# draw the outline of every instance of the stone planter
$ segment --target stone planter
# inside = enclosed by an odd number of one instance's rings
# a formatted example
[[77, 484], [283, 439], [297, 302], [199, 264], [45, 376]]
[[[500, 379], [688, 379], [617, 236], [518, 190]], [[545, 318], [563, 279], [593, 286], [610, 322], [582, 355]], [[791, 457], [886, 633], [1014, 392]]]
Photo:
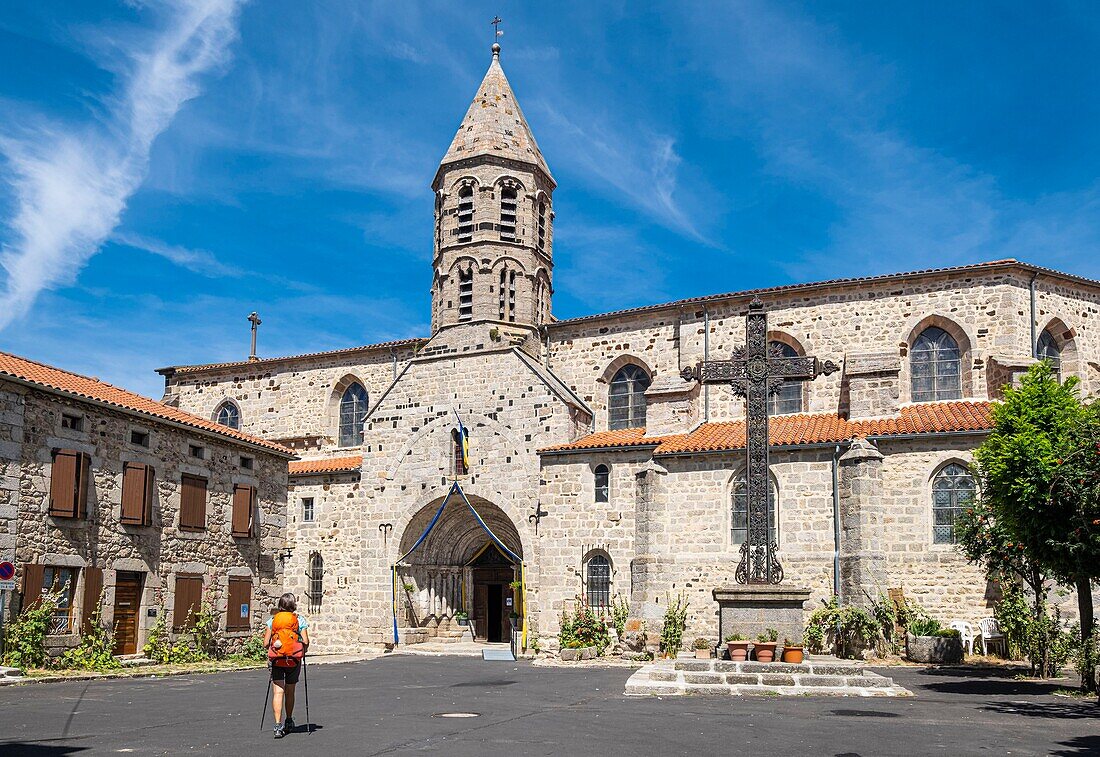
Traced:
[[777, 642], [756, 642], [754, 645], [754, 656], [758, 662], [769, 663], [774, 661]]
[[564, 648], [559, 651], [561, 661], [574, 661], [594, 659], [597, 655], [597, 651], [596, 647], [583, 647], [579, 648]]
[[727, 647], [731, 661], [743, 661], [747, 660], [749, 644], [749, 641], [728, 641]]
[[963, 647], [961, 639], [957, 637], [925, 636], [915, 636], [907, 633], [906, 658], [915, 662], [931, 664], [957, 664], [963, 661]]
[[708, 647], [708, 649], [695, 649], [695, 659], [710, 659], [711, 655], [711, 651]]

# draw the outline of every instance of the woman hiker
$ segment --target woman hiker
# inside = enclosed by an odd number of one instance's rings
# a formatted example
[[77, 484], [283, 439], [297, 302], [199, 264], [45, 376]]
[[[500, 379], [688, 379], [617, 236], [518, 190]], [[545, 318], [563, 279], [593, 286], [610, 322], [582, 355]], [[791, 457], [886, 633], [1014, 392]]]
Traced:
[[[267, 628], [262, 642], [268, 651], [270, 672], [273, 689], [272, 704], [275, 721], [274, 737], [278, 739], [294, 729], [293, 713], [295, 700], [295, 690], [302, 668], [302, 659], [309, 646], [308, 625], [307, 620], [297, 614], [295, 596], [289, 592], [283, 594], [278, 601], [276, 614], [267, 620]], [[286, 716], [283, 721], [284, 704]]]

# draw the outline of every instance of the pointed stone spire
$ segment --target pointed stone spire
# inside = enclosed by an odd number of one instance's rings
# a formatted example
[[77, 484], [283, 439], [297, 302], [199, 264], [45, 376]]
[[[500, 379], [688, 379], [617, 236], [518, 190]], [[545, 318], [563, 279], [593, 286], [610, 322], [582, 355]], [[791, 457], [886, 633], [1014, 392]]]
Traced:
[[449, 163], [480, 155], [494, 155], [535, 165], [550, 178], [550, 172], [500, 64], [500, 45], [495, 43], [492, 47], [492, 60], [474, 99], [441, 163], [441, 167]]

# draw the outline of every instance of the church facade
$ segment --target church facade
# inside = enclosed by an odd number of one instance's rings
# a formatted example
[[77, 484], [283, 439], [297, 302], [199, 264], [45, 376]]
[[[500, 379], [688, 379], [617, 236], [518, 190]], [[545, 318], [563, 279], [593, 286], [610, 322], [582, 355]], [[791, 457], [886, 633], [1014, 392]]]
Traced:
[[[682, 380], [681, 370], [706, 358], [725, 358], [744, 341], [744, 316], [754, 296], [766, 303], [773, 352], [832, 360], [843, 369], [811, 382], [787, 382], [770, 399], [772, 516], [786, 583], [811, 589], [807, 612], [832, 594], [861, 605], [898, 586], [942, 619], [977, 620], [990, 614], [998, 589], [954, 547], [953, 518], [975, 493], [970, 456], [990, 429], [990, 409], [1002, 388], [1038, 359], [1053, 359], [1063, 376], [1077, 376], [1086, 395], [1100, 389], [1100, 283], [1010, 260], [916, 272], [736, 292], [564, 320], [552, 317], [555, 181], [506, 79], [495, 46], [491, 65], [431, 184], [436, 196], [430, 336], [308, 355], [165, 368], [166, 402], [294, 449], [287, 502], [287, 588], [305, 598], [319, 651], [341, 651], [393, 642], [395, 614], [401, 643], [459, 638], [506, 639], [512, 611], [543, 647], [552, 646], [560, 616], [579, 597], [602, 609], [617, 597], [657, 628], [669, 598], [683, 592], [690, 602], [688, 635], [717, 636], [718, 610], [710, 591], [732, 584], [746, 530], [744, 402], [728, 388]], [[472, 507], [453, 500], [436, 516], [453, 483], [458, 480]], [[458, 420], [470, 431], [468, 466], [454, 432]]]

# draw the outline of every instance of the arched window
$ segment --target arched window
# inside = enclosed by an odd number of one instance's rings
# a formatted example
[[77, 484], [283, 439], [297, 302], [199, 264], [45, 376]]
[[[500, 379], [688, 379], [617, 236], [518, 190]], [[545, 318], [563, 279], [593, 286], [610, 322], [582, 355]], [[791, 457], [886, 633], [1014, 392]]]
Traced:
[[474, 215], [474, 194], [472, 186], [465, 186], [459, 190], [458, 197], [457, 232], [458, 242], [467, 242], [471, 241], [474, 227], [473, 219]]
[[943, 329], [933, 326], [924, 330], [914, 342], [911, 357], [912, 383], [912, 401], [919, 402], [961, 399], [962, 394], [961, 389], [961, 360], [959, 346], [955, 339]]
[[619, 370], [611, 380], [609, 396], [609, 429], [644, 428], [646, 421], [646, 407], [645, 392], [650, 385], [651, 380], [645, 370], [636, 365], [628, 364]]
[[610, 606], [611, 586], [611, 565], [608, 557], [597, 552], [589, 557], [585, 565], [585, 594], [587, 603], [590, 609], [598, 615], [606, 611]]
[[[801, 381], [784, 380], [776, 392], [770, 392], [768, 398], [769, 406], [768, 410], [770, 415], [798, 413], [803, 412], [803, 386]], [[797, 357], [799, 353], [791, 346], [785, 343], [772, 340], [769, 344], [771, 354], [780, 357]]]
[[236, 405], [228, 401], [224, 401], [217, 409], [215, 416], [216, 422], [221, 425], [235, 429], [240, 429], [240, 412]]
[[1036, 355], [1038, 359], [1049, 361], [1056, 378], [1061, 382], [1061, 350], [1056, 340], [1049, 330], [1044, 330], [1039, 337], [1037, 342]]
[[[747, 540], [748, 518], [748, 500], [747, 483], [744, 473], [740, 473], [733, 482], [731, 493], [731, 544], [735, 547], [739, 547]], [[774, 480], [769, 479], [769, 489], [768, 508], [773, 537], [778, 545], [779, 533], [777, 515], [777, 501], [776, 488]]]
[[605, 503], [609, 502], [609, 468], [605, 465], [600, 464], [594, 470], [595, 503]]
[[308, 596], [310, 612], [315, 612], [320, 610], [322, 604], [323, 594], [323, 583], [324, 565], [322, 555], [318, 552], [313, 552], [310, 557], [309, 568], [309, 589]]
[[932, 487], [933, 539], [934, 544], [956, 544], [955, 520], [973, 501], [976, 490], [974, 478], [966, 467], [957, 463], [951, 463], [941, 469], [934, 477]]
[[339, 435], [339, 446], [344, 447], [360, 446], [363, 442], [363, 426], [368, 406], [368, 396], [366, 391], [360, 383], [356, 382], [348, 386], [341, 397], [340, 406]]
[[517, 193], [515, 188], [505, 187], [501, 189], [500, 210], [500, 236], [503, 241], [515, 241], [517, 220]]

